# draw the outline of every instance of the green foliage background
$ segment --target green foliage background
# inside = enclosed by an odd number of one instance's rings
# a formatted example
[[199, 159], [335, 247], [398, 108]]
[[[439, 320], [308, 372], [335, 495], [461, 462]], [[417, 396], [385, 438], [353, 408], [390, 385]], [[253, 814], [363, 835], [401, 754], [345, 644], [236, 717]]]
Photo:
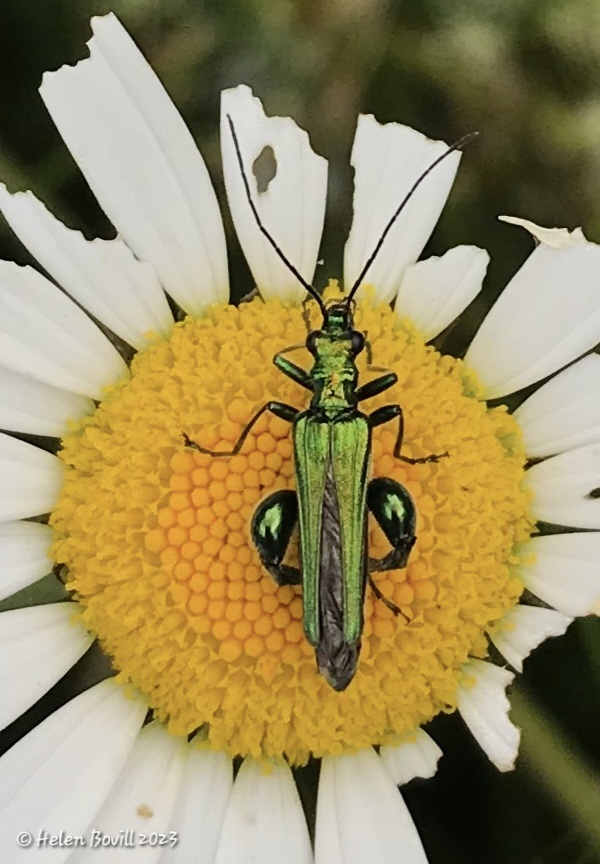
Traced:
[[[66, 222], [91, 236], [111, 236], [111, 230], [61, 142], [36, 92], [43, 72], [85, 57], [91, 15], [116, 11], [154, 67], [190, 127], [207, 162], [221, 202], [225, 204], [219, 156], [218, 123], [220, 89], [246, 81], [262, 99], [268, 113], [290, 115], [310, 133], [312, 145], [330, 161], [330, 192], [320, 279], [339, 274], [344, 240], [351, 220], [352, 175], [348, 162], [357, 112], [374, 113], [380, 121], [397, 120], [414, 126], [432, 137], [453, 140], [475, 129], [481, 136], [464, 154], [459, 179], [426, 254], [439, 254], [457, 243], [474, 243], [490, 250], [492, 261], [483, 297], [476, 301], [444, 347], [460, 354], [493, 299], [532, 248], [526, 232], [495, 221], [498, 214], [519, 215], [548, 226], [583, 226], [589, 238], [600, 242], [600, 2], [593, 0], [330, 0], [69, 0], [0, 0], [0, 177], [13, 190], [31, 188]], [[600, 627], [595, 618], [574, 622], [565, 638], [548, 642], [526, 663], [526, 673], [513, 690], [513, 718], [524, 730], [517, 771], [503, 776], [488, 764], [457, 717], [437, 719], [430, 729], [445, 751], [436, 779], [411, 783], [404, 791], [432, 864], [598, 864], [600, 860], [600, 698]], [[98, 656], [84, 661], [2, 737], [6, 748], [66, 698], [106, 672]], [[246, 294], [253, 285], [223, 205], [230, 246], [232, 285], [236, 297]], [[0, 227], [0, 257], [29, 262], [28, 255], [3, 223]], [[309, 766], [298, 778], [309, 811], [313, 805], [315, 768]], [[56, 595], [52, 581], [15, 601], [50, 602]]]

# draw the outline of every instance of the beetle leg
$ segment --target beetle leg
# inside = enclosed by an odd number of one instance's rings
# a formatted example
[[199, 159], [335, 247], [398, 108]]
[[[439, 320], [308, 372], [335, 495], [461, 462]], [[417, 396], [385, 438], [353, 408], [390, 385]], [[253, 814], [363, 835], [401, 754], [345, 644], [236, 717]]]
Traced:
[[[438, 462], [441, 458], [445, 458], [449, 455], [447, 451], [440, 454], [432, 454], [426, 457], [414, 458], [401, 455], [401, 450], [404, 434], [404, 420], [401, 405], [395, 404], [384, 406], [375, 410], [369, 417], [369, 422], [372, 428], [383, 424], [398, 417], [399, 423], [397, 436], [393, 452], [394, 457], [409, 464], [421, 464], [433, 462]], [[374, 379], [378, 381], [381, 379]]]
[[312, 332], [313, 328], [311, 324], [310, 317], [310, 312], [309, 303], [313, 298], [309, 295], [307, 295], [302, 302], [302, 318], [305, 326], [307, 337]]
[[401, 615], [408, 623], [410, 620], [402, 611], [399, 607], [387, 598], [385, 596], [381, 591], [373, 579], [370, 573], [368, 573], [368, 581], [371, 588], [376, 597], [380, 600], [392, 611], [395, 616]]
[[241, 449], [249, 433], [262, 414], [269, 411], [276, 416], [289, 422], [293, 421], [300, 411], [284, 403], [274, 401], [270, 401], [261, 407], [250, 420], [239, 437], [232, 450], [226, 451], [215, 451], [208, 449], [202, 447], [190, 439], [186, 432], [182, 433], [185, 446], [206, 454], [217, 457], [226, 457], [236, 455]]
[[[370, 481], [367, 491], [367, 507], [382, 529], [393, 548], [387, 555], [380, 559], [369, 559], [369, 572], [378, 572], [401, 568], [407, 565], [410, 552], [416, 540], [415, 532], [416, 514], [414, 503], [408, 491], [400, 484], [389, 478], [375, 478]], [[385, 599], [370, 580], [374, 593], [394, 611], [390, 602]]]
[[367, 362], [367, 371], [377, 371], [387, 373], [389, 372], [389, 368], [373, 365], [373, 356], [372, 345], [368, 337], [368, 331], [364, 331], [363, 333], [365, 341], [365, 351]]
[[357, 388], [355, 395], [357, 402], [373, 397], [393, 386], [398, 381], [396, 373], [392, 372], [386, 372], [386, 374], [372, 380]]
[[400, 614], [408, 621], [407, 616], [394, 604], [384, 596], [371, 577], [371, 572], [378, 572], [402, 568], [407, 565], [410, 552], [416, 540], [415, 532], [416, 514], [414, 503], [408, 491], [400, 484], [389, 478], [375, 478], [370, 481], [367, 491], [367, 507], [382, 529], [393, 548], [387, 555], [380, 559], [369, 559], [369, 583], [376, 596], [396, 615]]
[[299, 343], [283, 349], [274, 356], [273, 361], [274, 365], [282, 372], [301, 386], [311, 391], [314, 391], [314, 384], [309, 372], [291, 361], [283, 357], [285, 353], [305, 347], [305, 343]]
[[278, 585], [301, 584], [301, 571], [297, 568], [282, 563], [298, 518], [298, 505], [296, 493], [290, 490], [281, 490], [270, 495], [257, 506], [252, 518], [251, 535], [263, 565], [274, 578]]

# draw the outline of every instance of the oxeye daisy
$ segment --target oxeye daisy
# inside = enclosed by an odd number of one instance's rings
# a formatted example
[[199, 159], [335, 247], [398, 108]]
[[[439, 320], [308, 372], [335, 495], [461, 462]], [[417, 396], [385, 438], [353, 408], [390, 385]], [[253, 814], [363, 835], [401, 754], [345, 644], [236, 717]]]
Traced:
[[[514, 766], [520, 734], [510, 719], [506, 689], [532, 649], [593, 609], [600, 596], [600, 360], [591, 351], [600, 339], [600, 248], [576, 232], [548, 230], [516, 219], [539, 243], [487, 315], [463, 360], [441, 355], [430, 343], [479, 293], [489, 259], [482, 249], [461, 245], [440, 257], [417, 261], [448, 196], [461, 155], [452, 152], [423, 180], [392, 225], [389, 220], [416, 181], [448, 148], [408, 128], [360, 116], [353, 148], [354, 220], [345, 249], [343, 278], [307, 303], [302, 281], [312, 282], [324, 219], [327, 166], [292, 120], [268, 116], [245, 85], [222, 93], [221, 143], [225, 184], [233, 222], [259, 292], [236, 307], [228, 304], [227, 258], [220, 212], [208, 173], [187, 129], [158, 81], [116, 17], [94, 18], [89, 59], [45, 76], [41, 92], [48, 111], [119, 238], [91, 242], [59, 223], [31, 193], [0, 192], [0, 211], [46, 273], [0, 261], [0, 506], [1, 596], [8, 597], [55, 568], [70, 595], [63, 602], [0, 613], [0, 650], [6, 693], [0, 715], [4, 727], [33, 705], [98, 640], [115, 673], [56, 711], [0, 758], [0, 843], [13, 861], [40, 856], [39, 832], [76, 839], [46, 848], [44, 861], [102, 861], [102, 838], [117, 838], [123, 828], [151, 838], [151, 860], [227, 864], [245, 861], [335, 864], [428, 860], [398, 787], [413, 778], [434, 775], [441, 750], [421, 727], [441, 712], [458, 711], [488, 757], [502, 772]], [[401, 452], [396, 422], [373, 423], [369, 479], [389, 478], [414, 501], [416, 541], [402, 567], [374, 572], [365, 592], [362, 636], [352, 677], [345, 689], [332, 687], [307, 638], [303, 585], [276, 583], [252, 537], [252, 525], [268, 497], [298, 488], [290, 422], [268, 410], [249, 423], [267, 402], [308, 409], [301, 371], [290, 378], [273, 365], [273, 357], [294, 345], [294, 368], [311, 372], [306, 330], [319, 330], [324, 309], [339, 306], [355, 285], [354, 327], [370, 344], [355, 355], [361, 383], [390, 370], [389, 386], [364, 401], [366, 415], [400, 404], [405, 421]], [[313, 843], [292, 772], [313, 757], [321, 761]], [[368, 522], [368, 557], [385, 560], [391, 549], [379, 523]], [[512, 415], [500, 400], [543, 380]], [[274, 160], [273, 177], [256, 179], [255, 163], [268, 147]], [[282, 567], [299, 568], [301, 551], [293, 534]], [[60, 439], [57, 455], [30, 442], [28, 435]], [[256, 212], [291, 266], [287, 265], [257, 224]], [[540, 522], [559, 527], [542, 534]]]

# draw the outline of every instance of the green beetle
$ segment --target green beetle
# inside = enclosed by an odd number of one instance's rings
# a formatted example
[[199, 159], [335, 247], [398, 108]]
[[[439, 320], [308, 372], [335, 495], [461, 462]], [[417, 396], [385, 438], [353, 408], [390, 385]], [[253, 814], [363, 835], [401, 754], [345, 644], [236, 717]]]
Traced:
[[[251, 418], [231, 451], [211, 451], [200, 447], [184, 433], [185, 445], [219, 458], [237, 454], [258, 418], [267, 411], [292, 424], [296, 491], [284, 490], [271, 494], [255, 508], [250, 531], [262, 563], [279, 585], [303, 585], [303, 632], [315, 648], [318, 670], [335, 690], [344, 691], [356, 674], [364, 621], [363, 609], [366, 585], [397, 615], [404, 614], [379, 591], [371, 573], [405, 567], [415, 540], [416, 510], [408, 490], [390, 478], [369, 479], [372, 429], [397, 418], [399, 424], [393, 456], [410, 464], [436, 462], [448, 453], [414, 459], [402, 455], [403, 416], [400, 404], [388, 404], [366, 415], [358, 404], [394, 386], [398, 376], [390, 371], [359, 387], [356, 357], [369, 346], [364, 334], [353, 328], [354, 297], [396, 219], [421, 182], [442, 160], [473, 137], [469, 134], [450, 147], [420, 176], [392, 216], [347, 297], [326, 305], [313, 286], [306, 282], [293, 264], [289, 262], [261, 221], [250, 190], [234, 125], [227, 117], [247, 197], [258, 226], [277, 254], [317, 303], [322, 315], [321, 329], [309, 331], [305, 345], [315, 361], [308, 372], [284, 356], [293, 346], [274, 355], [274, 366], [312, 394], [309, 407], [304, 412], [279, 401], [269, 401]], [[367, 523], [369, 511], [381, 527], [393, 549], [380, 560], [368, 556]], [[301, 568], [283, 563], [294, 530], [299, 522]]]

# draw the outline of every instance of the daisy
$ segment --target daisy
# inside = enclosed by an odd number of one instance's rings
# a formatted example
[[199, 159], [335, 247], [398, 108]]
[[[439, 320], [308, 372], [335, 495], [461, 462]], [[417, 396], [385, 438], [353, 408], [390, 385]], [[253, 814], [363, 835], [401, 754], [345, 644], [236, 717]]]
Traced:
[[[313, 280], [324, 218], [327, 166], [292, 120], [268, 117], [245, 85], [222, 96], [222, 155], [227, 196], [235, 227], [261, 296], [229, 307], [226, 248], [219, 208], [206, 168], [187, 129], [159, 82], [115, 16], [94, 18], [89, 59], [45, 76], [40, 93], [67, 146], [118, 234], [117, 240], [91, 242], [61, 224], [29, 193], [0, 192], [0, 210], [52, 281], [31, 268], [0, 261], [0, 409], [2, 481], [0, 496], [1, 595], [10, 596], [60, 564], [69, 601], [0, 613], [0, 643], [5, 697], [0, 716], [5, 727], [50, 689], [97, 639], [114, 667], [114, 677], [90, 688], [47, 718], [0, 759], [0, 843], [16, 862], [45, 850], [44, 862], [98, 862], [115, 854], [105, 844], [131, 829], [140, 855], [159, 862], [364, 864], [428, 860], [397, 786], [434, 774], [441, 751], [420, 727], [439, 713], [457, 710], [490, 760], [504, 772], [515, 763], [520, 733], [510, 720], [506, 689], [531, 650], [545, 638], [563, 633], [574, 616], [588, 614], [599, 598], [600, 510], [600, 360], [590, 351], [600, 338], [600, 249], [578, 233], [549, 231], [519, 220], [540, 242], [488, 314], [463, 361], [441, 355], [427, 343], [460, 315], [480, 290], [489, 256], [476, 247], [460, 246], [440, 257], [417, 261], [449, 193], [461, 156], [452, 154], [422, 183], [390, 232], [360, 291], [356, 327], [368, 333], [375, 364], [396, 371], [398, 384], [366, 403], [368, 412], [395, 401], [404, 406], [406, 456], [449, 452], [439, 463], [408, 465], [393, 458], [395, 431], [385, 425], [373, 431], [373, 474], [401, 481], [416, 501], [418, 539], [405, 569], [384, 573], [377, 586], [407, 617], [397, 617], [367, 589], [363, 641], [357, 674], [345, 692], [336, 693], [316, 670], [313, 650], [303, 635], [301, 587], [278, 587], [261, 566], [247, 529], [256, 506], [268, 493], [294, 486], [289, 424], [265, 413], [235, 457], [217, 458], [184, 447], [182, 432], [205, 448], [230, 449], [256, 410], [273, 398], [304, 408], [307, 394], [272, 366], [273, 354], [306, 339], [302, 287], [261, 234], [249, 207], [226, 118], [232, 116], [260, 217], [305, 280]], [[405, 127], [362, 116], [351, 156], [355, 173], [354, 220], [345, 250], [343, 285], [353, 285], [403, 195], [447, 146]], [[321, 759], [314, 846], [311, 842], [291, 769], [314, 757]], [[512, 414], [498, 400], [555, 374]], [[265, 148], [272, 148], [276, 175], [258, 186], [252, 167]], [[18, 433], [62, 439], [58, 457], [26, 441]], [[369, 553], [376, 558], [388, 551], [380, 530], [369, 530]], [[537, 522], [588, 530], [539, 534]], [[490, 639], [505, 662], [487, 660]], [[306, 306], [314, 328], [320, 319], [313, 301]], [[242, 757], [234, 780], [233, 757]]]

